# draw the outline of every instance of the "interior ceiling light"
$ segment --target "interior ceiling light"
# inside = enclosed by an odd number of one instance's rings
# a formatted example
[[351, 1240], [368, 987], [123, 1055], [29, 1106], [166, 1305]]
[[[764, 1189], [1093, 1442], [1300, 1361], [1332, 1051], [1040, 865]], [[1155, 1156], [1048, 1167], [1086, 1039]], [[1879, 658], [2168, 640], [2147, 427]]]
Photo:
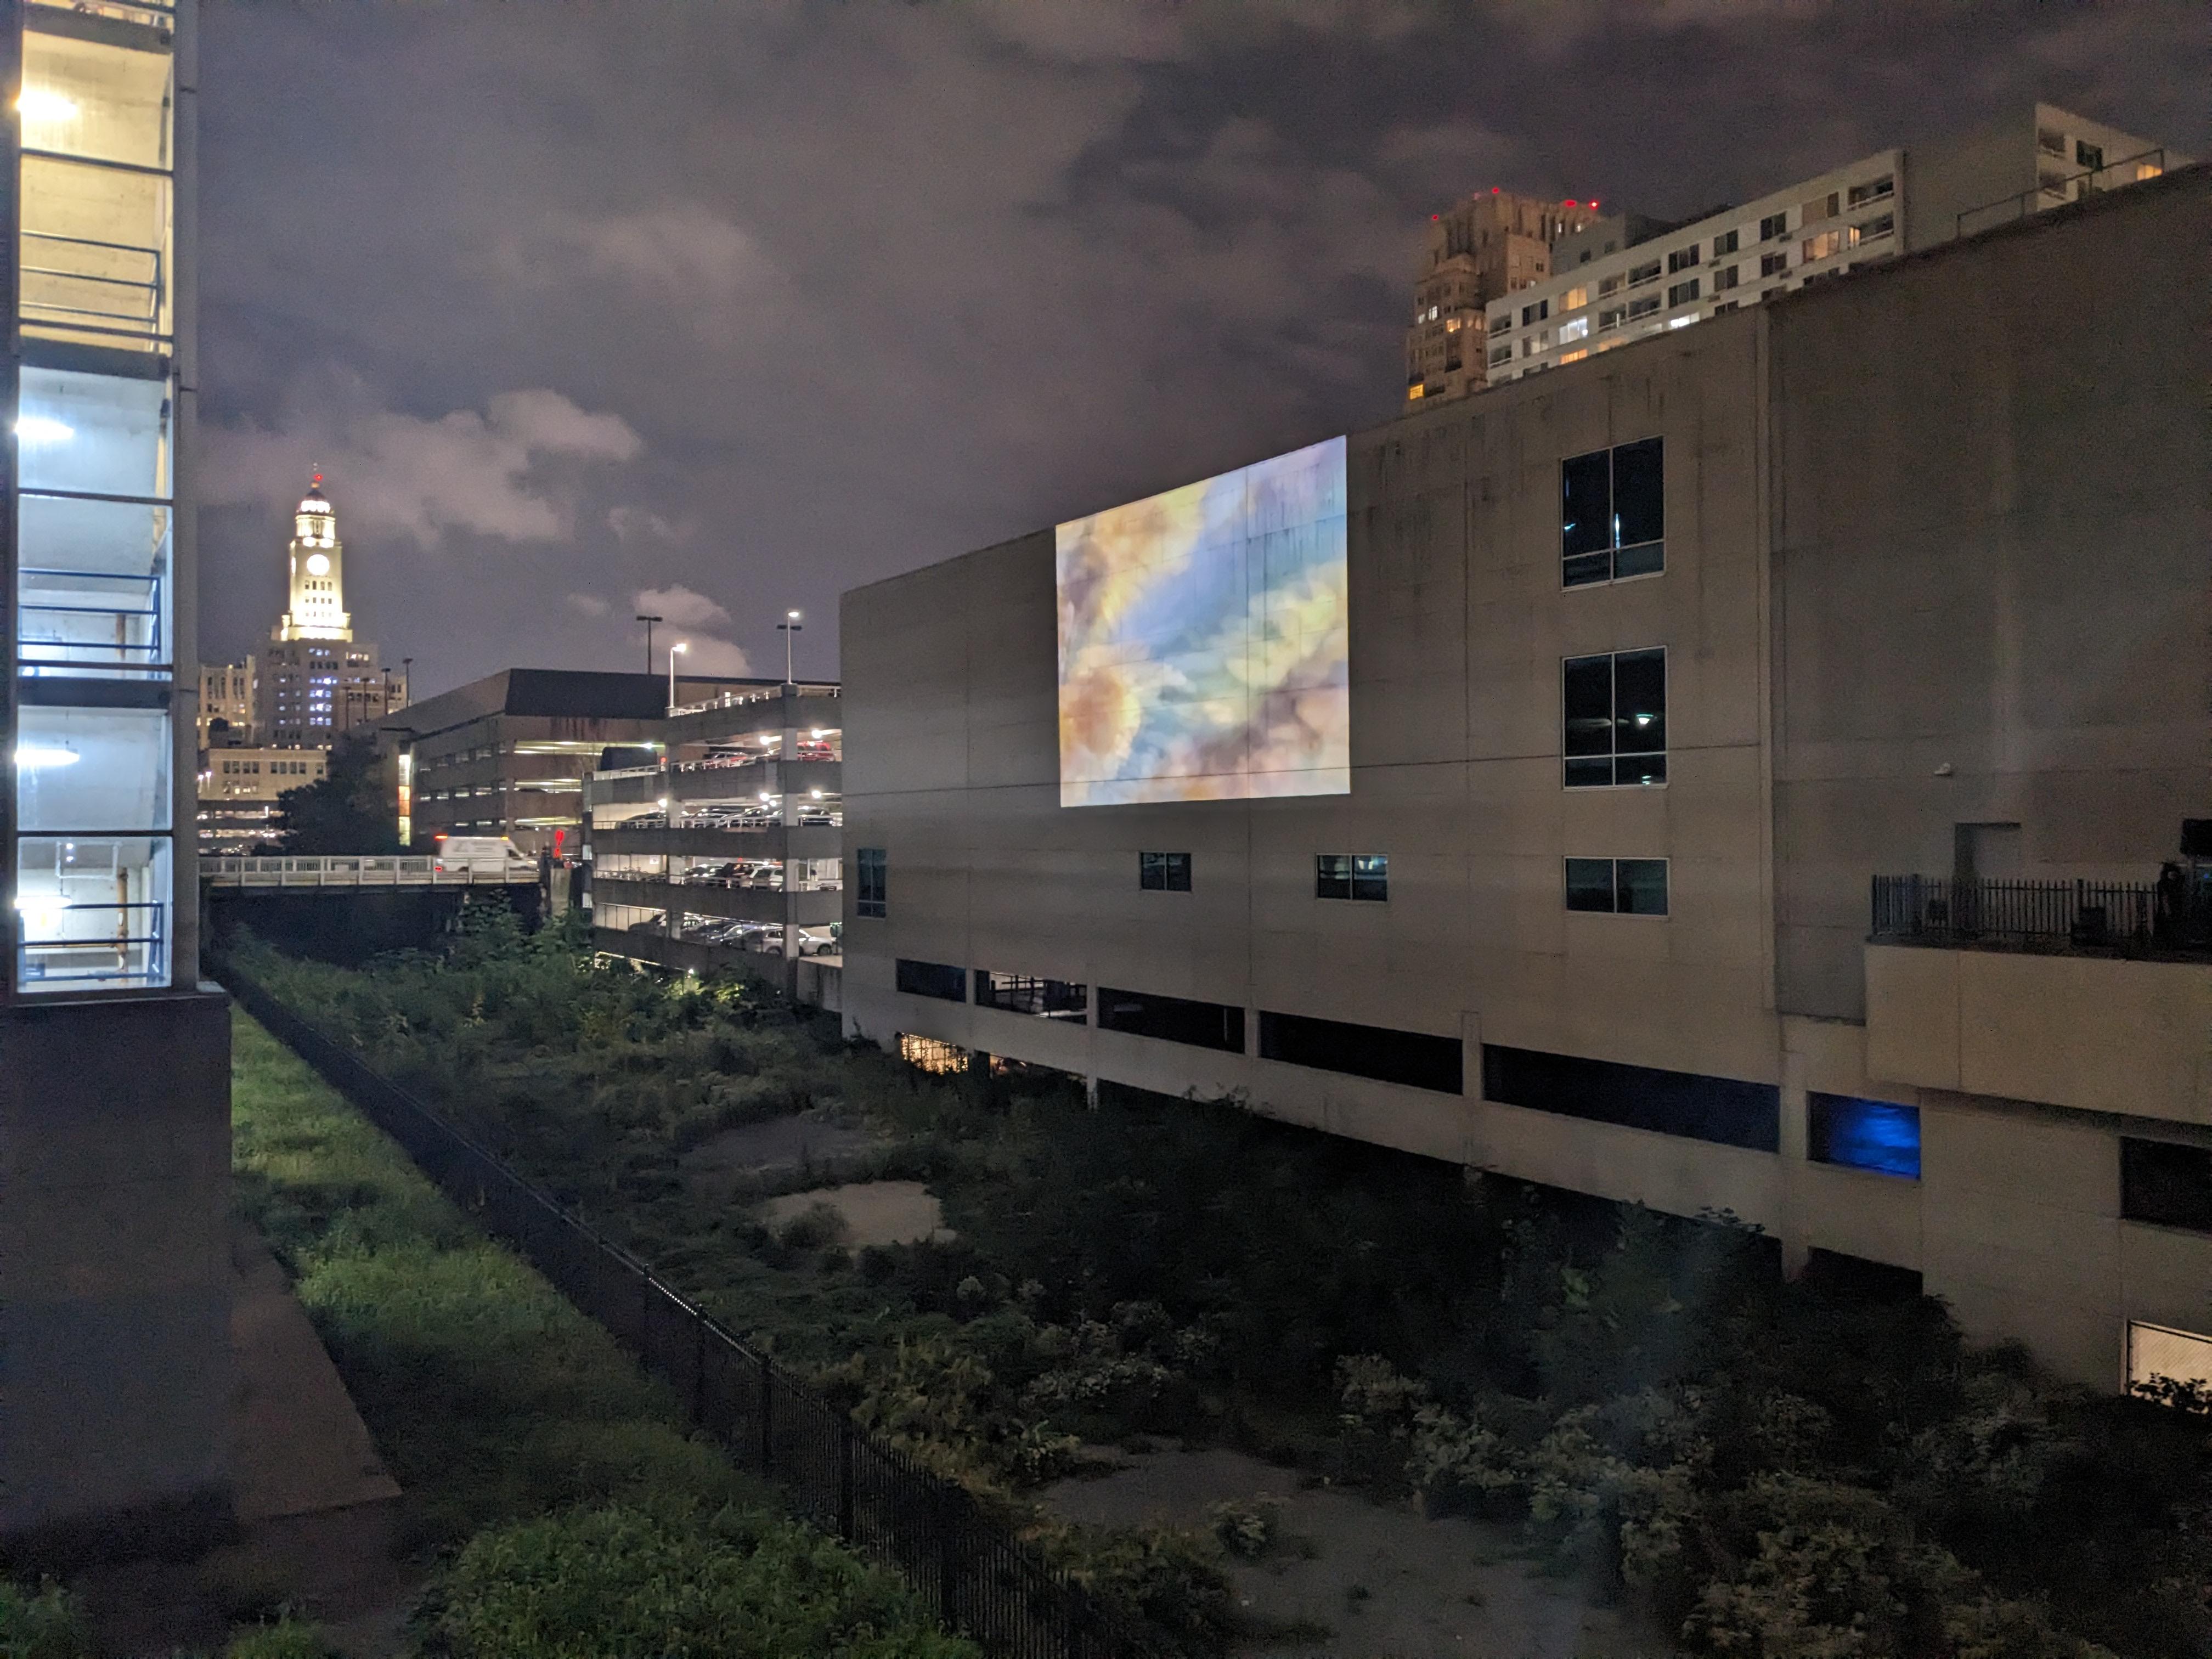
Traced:
[[26, 443], [55, 443], [67, 441], [75, 436], [74, 429], [63, 422], [40, 416], [25, 416], [18, 418], [14, 427], [16, 436]]
[[18, 895], [14, 906], [19, 912], [35, 916], [50, 916], [71, 908], [71, 901], [57, 894]]
[[17, 112], [27, 121], [59, 121], [72, 118], [79, 113], [79, 106], [76, 101], [61, 93], [48, 88], [26, 86], [16, 101]]
[[15, 759], [18, 769], [29, 769], [66, 766], [76, 763], [81, 757], [76, 750], [64, 747], [21, 744], [15, 749]]

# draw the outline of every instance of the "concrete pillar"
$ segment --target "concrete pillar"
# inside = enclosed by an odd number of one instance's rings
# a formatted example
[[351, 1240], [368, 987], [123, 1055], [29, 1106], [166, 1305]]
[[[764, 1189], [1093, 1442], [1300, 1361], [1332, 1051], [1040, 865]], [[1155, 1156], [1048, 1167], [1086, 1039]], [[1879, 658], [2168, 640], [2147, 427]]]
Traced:
[[1809, 1141], [1806, 1055], [1785, 1046], [1782, 1053], [1782, 1079], [1779, 1093], [1779, 1152], [1782, 1178], [1780, 1236], [1783, 1269], [1785, 1278], [1795, 1279], [1803, 1273], [1809, 1255], [1809, 1236], [1802, 1188], [1808, 1167]]
[[785, 831], [785, 856], [782, 861], [782, 979], [785, 994], [795, 1000], [798, 990], [796, 964], [799, 955], [797, 911], [793, 885], [794, 873], [789, 853], [790, 834], [799, 823], [800, 792], [795, 785], [791, 769], [797, 763], [799, 699], [796, 686], [787, 684], [782, 688], [781, 700], [780, 822]]

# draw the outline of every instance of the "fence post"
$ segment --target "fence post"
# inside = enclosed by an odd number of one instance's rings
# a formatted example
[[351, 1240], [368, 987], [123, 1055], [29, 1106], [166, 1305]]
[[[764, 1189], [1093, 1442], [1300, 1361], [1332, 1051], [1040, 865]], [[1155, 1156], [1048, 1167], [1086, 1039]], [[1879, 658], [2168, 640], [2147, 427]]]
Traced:
[[758, 1370], [760, 1400], [759, 1444], [759, 1466], [763, 1475], [770, 1474], [773, 1463], [771, 1409], [772, 1364], [769, 1356], [764, 1352], [760, 1355]]
[[838, 1466], [838, 1534], [848, 1542], [856, 1541], [856, 1504], [854, 1439], [850, 1418], [841, 1416], [836, 1420], [836, 1439]]

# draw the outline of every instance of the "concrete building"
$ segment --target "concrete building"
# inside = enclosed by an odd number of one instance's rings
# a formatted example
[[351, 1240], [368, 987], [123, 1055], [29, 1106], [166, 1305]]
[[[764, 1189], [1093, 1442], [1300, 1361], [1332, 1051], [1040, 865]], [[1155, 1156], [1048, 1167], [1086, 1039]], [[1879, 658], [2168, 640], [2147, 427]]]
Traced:
[[1965, 137], [1882, 150], [1740, 204], [1673, 224], [1628, 216], [1604, 221], [1561, 241], [1545, 279], [1488, 303], [1484, 322], [1488, 379], [1496, 383], [1573, 362], [1666, 329], [1679, 329], [1826, 279], [2107, 190], [2146, 180], [2191, 160], [2153, 142], [2040, 103], [2018, 118]]
[[[844, 1016], [849, 1033], [990, 1053], [1171, 1095], [1242, 1091], [1255, 1111], [1479, 1169], [1688, 1215], [1725, 1210], [1778, 1238], [1789, 1272], [1820, 1259], [1880, 1264], [1946, 1299], [1972, 1336], [2022, 1339], [2058, 1373], [2108, 1388], [2150, 1372], [2212, 1377], [2212, 935], [2201, 871], [2211, 805], [2205, 689], [2212, 681], [2212, 421], [2204, 249], [2212, 243], [2212, 169], [2198, 167], [2080, 201], [1340, 441], [1341, 604], [1329, 617], [1325, 564], [1230, 665], [1232, 687], [1295, 642], [1267, 717], [1320, 746], [1305, 780], [1256, 744], [1212, 776], [1176, 767], [1203, 744], [1150, 750], [1183, 799], [1093, 764], [1135, 748], [1163, 697], [1212, 696], [1206, 643], [1153, 670], [1143, 599], [1101, 550], [1096, 514], [847, 593], [842, 619], [847, 736]], [[1208, 564], [1145, 570], [1194, 606], [1212, 592]], [[1111, 669], [1128, 698], [1063, 700]], [[1180, 491], [1132, 509], [1166, 524], [1188, 502]], [[1297, 556], [1289, 515], [1253, 545]]]
[[839, 1008], [842, 900], [842, 700], [835, 684], [792, 684], [725, 692], [663, 720], [640, 747], [607, 751], [583, 781], [588, 885], [600, 950], [680, 969], [736, 969], [769, 981], [806, 1005]]
[[199, 698], [196, 711], [197, 742], [203, 750], [211, 746], [210, 728], [217, 720], [224, 723], [216, 734], [224, 744], [250, 744], [253, 739], [255, 721], [257, 662], [250, 657], [237, 662], [199, 665]]
[[228, 1006], [198, 980], [195, 850], [190, 836], [195, 753], [195, 5], [8, 2], [0, 5], [1, 84], [21, 88], [0, 129], [0, 246], [20, 281], [0, 380], [11, 459], [0, 471], [0, 575], [14, 600], [0, 741], [7, 768], [0, 835], [0, 1551], [10, 1562], [126, 1547], [149, 1536], [213, 1530], [228, 1521], [232, 1481], [225, 1420], [231, 1392]]
[[197, 813], [199, 851], [209, 855], [249, 854], [276, 835], [278, 801], [283, 793], [319, 781], [327, 775], [328, 750], [233, 746], [202, 751]]
[[258, 736], [277, 746], [328, 748], [340, 734], [357, 726], [373, 726], [408, 702], [406, 676], [380, 665], [376, 645], [356, 641], [343, 594], [343, 543], [337, 534], [336, 515], [318, 473], [295, 510], [295, 533], [287, 549], [289, 604], [258, 656], [255, 690], [261, 720]]
[[1408, 401], [1461, 397], [1486, 385], [1486, 307], [1507, 294], [1543, 281], [1551, 274], [1551, 246], [1557, 238], [1588, 226], [1596, 216], [1597, 202], [1547, 202], [1496, 188], [1468, 196], [1431, 220], [1416, 289], [1414, 316], [1405, 339]]

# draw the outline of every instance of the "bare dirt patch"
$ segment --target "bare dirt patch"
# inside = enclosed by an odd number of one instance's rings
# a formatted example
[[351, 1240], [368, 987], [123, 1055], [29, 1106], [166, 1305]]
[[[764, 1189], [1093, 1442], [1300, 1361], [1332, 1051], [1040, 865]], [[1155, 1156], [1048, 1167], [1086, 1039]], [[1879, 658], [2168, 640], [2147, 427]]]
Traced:
[[757, 1212], [763, 1223], [775, 1231], [819, 1202], [838, 1211], [846, 1224], [842, 1243], [854, 1249], [949, 1239], [953, 1235], [944, 1227], [940, 1202], [917, 1181], [880, 1181], [850, 1184], [785, 1194], [765, 1201]]
[[732, 1127], [709, 1137], [684, 1156], [681, 1164], [688, 1176], [707, 1178], [761, 1175], [821, 1165], [868, 1152], [884, 1143], [862, 1127], [841, 1123], [815, 1110]]
[[1280, 1503], [1279, 1541], [1258, 1561], [1231, 1563], [1231, 1576], [1243, 1611], [1277, 1627], [1297, 1624], [1333, 1632], [1326, 1640], [1249, 1642], [1237, 1650], [1247, 1659], [1659, 1659], [1668, 1645], [1613, 1611], [1591, 1606], [1575, 1585], [1537, 1574], [1516, 1552], [1513, 1528], [1460, 1518], [1428, 1520], [1409, 1507], [1381, 1506], [1340, 1488], [1301, 1488], [1301, 1474], [1234, 1451], [1212, 1449], [1139, 1454], [1114, 1475], [1060, 1483], [1043, 1492], [1045, 1506], [1066, 1521], [1100, 1525], [1169, 1524], [1203, 1528], [1214, 1504], [1267, 1495]]

